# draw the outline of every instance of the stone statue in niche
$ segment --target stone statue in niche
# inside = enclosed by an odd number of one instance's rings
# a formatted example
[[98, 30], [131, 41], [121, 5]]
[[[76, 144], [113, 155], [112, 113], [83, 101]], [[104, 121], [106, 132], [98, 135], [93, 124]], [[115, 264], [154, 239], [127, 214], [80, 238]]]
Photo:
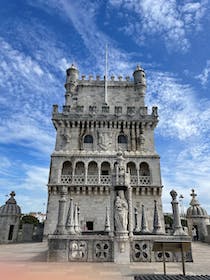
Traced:
[[116, 232], [125, 232], [127, 231], [128, 221], [128, 204], [126, 200], [124, 195], [124, 191], [122, 189], [120, 192], [119, 190], [115, 200], [115, 216], [114, 214], [115, 226]]
[[110, 147], [112, 143], [112, 133], [109, 131], [99, 131], [98, 134], [98, 143], [99, 147], [103, 150], [108, 150]]

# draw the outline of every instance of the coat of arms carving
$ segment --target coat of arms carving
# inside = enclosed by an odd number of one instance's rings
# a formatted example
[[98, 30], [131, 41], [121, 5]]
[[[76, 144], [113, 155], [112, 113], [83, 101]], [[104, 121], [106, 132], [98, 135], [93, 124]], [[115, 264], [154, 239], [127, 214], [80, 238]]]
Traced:
[[98, 131], [98, 143], [99, 147], [103, 150], [108, 150], [110, 148], [112, 141], [112, 133], [109, 131]]

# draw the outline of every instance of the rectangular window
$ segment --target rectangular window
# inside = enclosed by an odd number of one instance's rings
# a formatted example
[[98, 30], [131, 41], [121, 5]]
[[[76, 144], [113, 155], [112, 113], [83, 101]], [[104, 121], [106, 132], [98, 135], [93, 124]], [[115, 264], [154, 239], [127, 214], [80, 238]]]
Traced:
[[92, 231], [93, 229], [93, 221], [87, 221], [86, 223], [86, 227], [88, 231]]

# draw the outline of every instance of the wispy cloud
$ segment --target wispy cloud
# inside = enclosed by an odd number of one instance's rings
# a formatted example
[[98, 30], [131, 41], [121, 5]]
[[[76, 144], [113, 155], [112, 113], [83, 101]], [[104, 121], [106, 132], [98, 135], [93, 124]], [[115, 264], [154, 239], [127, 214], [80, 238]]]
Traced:
[[[124, 16], [123, 18], [125, 23], [121, 28], [127, 34], [131, 36], [139, 45], [144, 44], [146, 37], [156, 35], [162, 39], [170, 50], [177, 51], [177, 50], [185, 51], [189, 48], [190, 44], [188, 37], [188, 33], [200, 30], [202, 26], [201, 21], [205, 14], [208, 1], [204, 0], [193, 2], [185, 1], [181, 4], [178, 4], [177, 1], [171, 0], [160, 0], [156, 1], [152, 0], [137, 0], [131, 1], [121, 0], [110, 0], [109, 2], [113, 7], [123, 9], [125, 15], [129, 12], [129, 17]], [[122, 14], [121, 10], [120, 14]]]
[[203, 86], [205, 87], [209, 81], [210, 71], [210, 60], [207, 60], [206, 65], [205, 67], [199, 75], [195, 76], [196, 79], [200, 80], [200, 81], [202, 85]]

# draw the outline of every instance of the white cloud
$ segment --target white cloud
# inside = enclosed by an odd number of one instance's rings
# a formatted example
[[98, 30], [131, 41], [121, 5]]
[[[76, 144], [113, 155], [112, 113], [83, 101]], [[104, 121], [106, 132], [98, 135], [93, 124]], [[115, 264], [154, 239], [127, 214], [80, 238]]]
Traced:
[[202, 85], [202, 86], [206, 86], [209, 80], [210, 72], [210, 60], [207, 60], [206, 65], [202, 72], [200, 73], [202, 74], [197, 75], [195, 78], [199, 80], [200, 80], [200, 81]]
[[189, 48], [190, 44], [188, 37], [188, 33], [200, 30], [201, 28], [201, 21], [204, 16], [206, 11], [207, 1], [205, 0], [197, 1], [196, 3], [190, 2], [185, 3], [186, 1], [180, 5], [174, 0], [138, 0], [130, 1], [122, 0], [116, 1], [110, 0], [110, 4], [117, 8], [124, 9], [125, 13], [129, 12], [129, 21], [124, 18], [125, 25], [121, 28], [128, 34], [135, 38], [135, 41], [141, 45], [145, 39], [144, 35], [151, 36], [155, 34], [164, 40], [167, 47], [172, 51], [175, 45], [179, 50], [185, 51]]

